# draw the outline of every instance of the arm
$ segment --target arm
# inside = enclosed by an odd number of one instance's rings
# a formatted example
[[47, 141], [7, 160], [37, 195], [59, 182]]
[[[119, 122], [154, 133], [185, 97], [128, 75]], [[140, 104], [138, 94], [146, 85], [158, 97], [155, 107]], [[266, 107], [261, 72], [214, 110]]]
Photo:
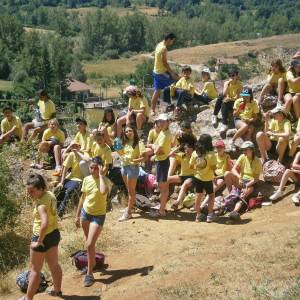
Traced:
[[229, 84], [231, 83], [231, 79], [227, 80], [229, 81], [225, 81], [223, 89], [223, 93], [224, 97], [226, 97], [228, 92]]
[[99, 166], [99, 181], [100, 183], [99, 188], [99, 192], [103, 195], [108, 193], [108, 187], [106, 183], [105, 182], [104, 175], [104, 171], [103, 167]]
[[162, 61], [164, 66], [167, 70], [169, 73], [173, 73], [173, 72], [168, 63], [167, 58], [167, 50], [165, 49], [162, 53]]
[[232, 169], [232, 173], [239, 178], [239, 181], [241, 179], [241, 175], [238, 171], [237, 168], [238, 170], [239, 165], [236, 163], [235, 163]]
[[41, 245], [43, 245], [43, 241], [45, 237], [48, 225], [48, 217], [45, 205], [39, 205], [38, 208], [38, 212], [40, 216], [41, 220], [41, 225], [39, 233], [39, 236], [37, 241], [32, 243], [31, 246], [31, 248], [35, 248]]

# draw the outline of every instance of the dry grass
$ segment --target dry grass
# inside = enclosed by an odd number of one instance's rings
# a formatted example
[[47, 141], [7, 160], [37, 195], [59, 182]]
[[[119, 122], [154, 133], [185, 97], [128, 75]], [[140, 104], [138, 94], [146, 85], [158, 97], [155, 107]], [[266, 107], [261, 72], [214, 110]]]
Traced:
[[0, 91], [11, 91], [13, 87], [12, 85], [12, 81], [10, 81], [0, 80]]
[[92, 63], [86, 64], [84, 65], [84, 69], [85, 73], [95, 73], [100, 76], [105, 76], [124, 75], [134, 73], [136, 69], [136, 66], [142, 63], [146, 58], [142, 56], [138, 55], [131, 58], [125, 59], [117, 59], [105, 60], [98, 63], [90, 64]]
[[169, 53], [169, 59], [178, 63], [185, 64], [199, 64], [207, 62], [209, 58], [214, 57], [236, 57], [247, 54], [252, 51], [261, 51], [266, 49], [279, 47], [290, 48], [298, 47], [300, 42], [300, 34], [299, 33], [295, 34], [291, 34], [275, 36], [260, 39], [250, 40], [246, 40], [233, 42], [213, 44], [180, 49], [174, 50]]
[[34, 31], [40, 33], [55, 33], [55, 30], [51, 30], [38, 28], [26, 27], [24, 27], [25, 32], [32, 32]]

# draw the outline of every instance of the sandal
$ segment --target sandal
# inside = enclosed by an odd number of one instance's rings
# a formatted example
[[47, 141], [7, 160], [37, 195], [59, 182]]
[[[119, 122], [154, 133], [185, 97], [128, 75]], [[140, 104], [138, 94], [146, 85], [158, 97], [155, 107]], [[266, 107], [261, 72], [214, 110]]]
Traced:
[[49, 290], [48, 292], [47, 290], [47, 294], [50, 296], [56, 297], [60, 297], [61, 298], [63, 294], [62, 295], [62, 291], [56, 292], [58, 291], [53, 290]]

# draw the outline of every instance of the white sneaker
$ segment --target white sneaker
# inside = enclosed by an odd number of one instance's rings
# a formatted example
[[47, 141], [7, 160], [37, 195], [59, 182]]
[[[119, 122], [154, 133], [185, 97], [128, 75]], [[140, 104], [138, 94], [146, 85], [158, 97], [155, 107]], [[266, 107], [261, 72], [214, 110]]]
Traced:
[[228, 129], [228, 125], [222, 124], [221, 128], [220, 129], [220, 133], [225, 133]]
[[297, 205], [300, 203], [300, 199], [299, 194], [294, 194], [292, 197], [292, 202]]
[[230, 145], [230, 151], [235, 152], [236, 152], [237, 149], [234, 141], [232, 141]]
[[277, 191], [272, 195], [268, 198], [272, 201], [274, 201], [282, 197], [283, 196], [283, 192], [280, 190]]
[[127, 213], [129, 212], [127, 211], [128, 210], [124, 211], [123, 215], [117, 220], [120, 222], [126, 221], [132, 218], [132, 215]]
[[213, 115], [212, 118], [212, 124], [213, 126], [217, 126], [218, 120], [217, 121], [217, 116]]

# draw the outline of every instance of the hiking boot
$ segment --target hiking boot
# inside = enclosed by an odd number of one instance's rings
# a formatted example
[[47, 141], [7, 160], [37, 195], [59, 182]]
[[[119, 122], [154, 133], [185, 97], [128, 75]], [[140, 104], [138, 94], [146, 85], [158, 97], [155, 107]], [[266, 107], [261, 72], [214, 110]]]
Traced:
[[95, 282], [94, 277], [93, 275], [86, 275], [84, 279], [84, 286], [87, 287], [92, 286], [94, 283]]
[[294, 194], [292, 197], [292, 201], [295, 205], [299, 205], [300, 203], [300, 195], [298, 194]]
[[273, 201], [274, 201], [282, 197], [283, 196], [283, 192], [281, 190], [277, 190], [274, 194], [269, 197], [270, 200]]
[[230, 219], [236, 221], [240, 220], [240, 214], [238, 212], [234, 211], [230, 212], [232, 213], [228, 213], [230, 214], [228, 215]]
[[196, 215], [195, 222], [204, 222], [206, 219], [207, 218], [205, 214], [201, 213], [197, 213]]
[[215, 222], [218, 218], [218, 216], [217, 216], [213, 213], [211, 213], [207, 215], [206, 222], [208, 223]]
[[212, 123], [213, 127], [216, 127], [218, 125], [218, 121], [217, 116], [213, 115], [212, 118]]
[[120, 222], [126, 221], [132, 218], [132, 215], [128, 213], [128, 210], [126, 209], [123, 214], [118, 220]]

